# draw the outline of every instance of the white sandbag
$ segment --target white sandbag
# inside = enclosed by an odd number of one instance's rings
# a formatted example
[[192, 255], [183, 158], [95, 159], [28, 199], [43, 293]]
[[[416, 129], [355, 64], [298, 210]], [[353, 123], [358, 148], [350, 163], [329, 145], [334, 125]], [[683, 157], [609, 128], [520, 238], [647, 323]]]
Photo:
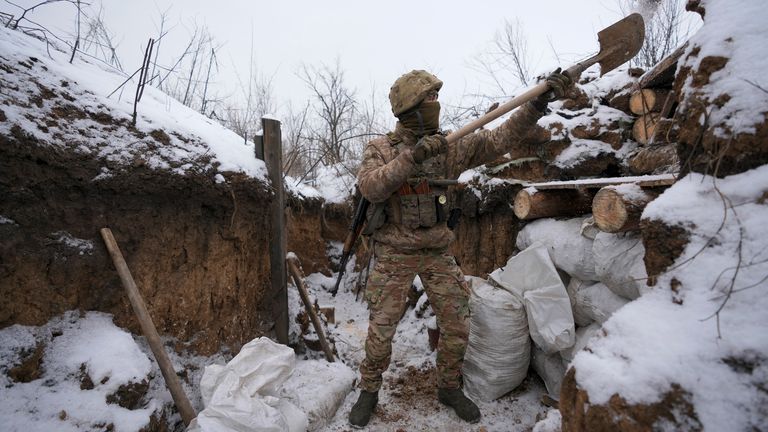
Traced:
[[582, 225], [587, 217], [564, 220], [541, 219], [528, 224], [520, 232], [517, 237], [516, 245], [518, 249], [524, 250], [535, 242], [539, 241], [549, 246], [552, 260], [557, 268], [564, 270], [572, 276], [584, 280], [597, 280], [595, 269], [595, 264], [592, 250], [593, 240], [581, 234]]
[[295, 362], [295, 354], [291, 348], [276, 343], [262, 336], [243, 346], [240, 352], [226, 365], [211, 365], [206, 367], [200, 384], [201, 394], [205, 408], [188, 427], [187, 432], [305, 432], [309, 424], [306, 415], [298, 408], [288, 401], [277, 396], [281, 385], [292, 373]]
[[576, 328], [576, 342], [571, 348], [561, 351], [560, 354], [566, 368], [570, 363], [578, 352], [585, 348], [590, 340], [600, 331], [602, 325], [595, 323], [588, 326]]
[[538, 241], [516, 255], [510, 258], [505, 266], [492, 272], [489, 277], [492, 281], [524, 301], [531, 338], [544, 352], [553, 353], [569, 347], [574, 343], [575, 331], [570, 301], [560, 277], [551, 260], [547, 246]]
[[[617, 295], [610, 290], [602, 283], [595, 283], [595, 284], [579, 288], [576, 292], [576, 298], [574, 308], [574, 315], [580, 317], [579, 321], [586, 322], [587, 324], [591, 321], [601, 324], [605, 322], [614, 312], [626, 304], [629, 300]], [[588, 321], [583, 321], [582, 317], [586, 317]]]
[[637, 298], [648, 289], [646, 284], [647, 276], [644, 260], [645, 250], [639, 234], [613, 234], [600, 232], [595, 238], [593, 245], [593, 252], [597, 279], [603, 283], [616, 294], [628, 299], [633, 300]]
[[530, 341], [526, 313], [521, 299], [503, 289], [495, 287], [480, 278], [470, 278], [471, 284], [470, 308], [471, 316], [469, 339], [462, 371], [465, 389], [469, 397], [477, 400], [490, 401], [500, 397], [517, 387], [526, 377], [530, 359]]
[[575, 324], [578, 326], [587, 326], [593, 323], [594, 321], [589, 314], [588, 315], [583, 304], [578, 303], [579, 299], [578, 292], [582, 289], [597, 283], [593, 281], [583, 281], [576, 278], [572, 278], [566, 288], [567, 293], [569, 297]]
[[356, 378], [356, 371], [341, 362], [328, 363], [324, 360], [305, 360], [297, 362], [291, 377], [282, 384], [281, 395], [301, 409], [306, 415], [309, 422], [308, 431], [314, 431], [326, 426], [335, 415], [338, 409], [352, 389]]
[[559, 400], [560, 390], [563, 378], [566, 372], [566, 368], [560, 353], [545, 354], [541, 349], [534, 345], [532, 349], [532, 364], [535, 371], [544, 382], [548, 393], [554, 400]]

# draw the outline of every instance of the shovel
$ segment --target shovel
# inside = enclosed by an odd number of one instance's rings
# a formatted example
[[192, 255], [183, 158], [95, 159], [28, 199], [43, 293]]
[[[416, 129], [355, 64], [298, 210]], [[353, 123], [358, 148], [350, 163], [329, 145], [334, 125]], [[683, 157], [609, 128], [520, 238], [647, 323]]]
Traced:
[[[563, 71], [575, 82], [584, 70], [596, 63], [600, 63], [601, 71], [601, 76], [629, 60], [637, 54], [642, 46], [645, 35], [644, 20], [639, 13], [634, 13], [597, 33], [600, 46], [599, 53]], [[527, 102], [549, 91], [549, 85], [544, 81], [459, 129], [446, 137], [449, 145], [470, 133]]]

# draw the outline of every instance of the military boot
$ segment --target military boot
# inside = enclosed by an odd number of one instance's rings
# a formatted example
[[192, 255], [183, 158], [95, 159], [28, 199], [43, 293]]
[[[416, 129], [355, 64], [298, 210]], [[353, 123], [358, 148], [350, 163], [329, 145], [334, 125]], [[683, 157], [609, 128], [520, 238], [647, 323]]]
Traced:
[[352, 408], [349, 415], [349, 421], [352, 426], [357, 427], [363, 427], [367, 425], [378, 402], [378, 392], [370, 392], [363, 390], [361, 390], [357, 401]]
[[476, 404], [466, 397], [460, 388], [456, 389], [440, 388], [438, 391], [438, 400], [442, 403], [453, 408], [455, 412], [461, 419], [470, 423], [474, 423], [478, 422], [481, 416], [479, 409]]

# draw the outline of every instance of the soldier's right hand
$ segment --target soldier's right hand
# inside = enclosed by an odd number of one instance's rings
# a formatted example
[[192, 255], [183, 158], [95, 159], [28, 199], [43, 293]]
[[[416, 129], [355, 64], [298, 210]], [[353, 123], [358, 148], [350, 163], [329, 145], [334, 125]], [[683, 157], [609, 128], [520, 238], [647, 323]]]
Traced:
[[417, 143], [413, 150], [413, 158], [416, 163], [419, 164], [442, 153], [448, 152], [448, 144], [446, 138], [442, 135], [436, 134], [433, 135], [422, 137]]

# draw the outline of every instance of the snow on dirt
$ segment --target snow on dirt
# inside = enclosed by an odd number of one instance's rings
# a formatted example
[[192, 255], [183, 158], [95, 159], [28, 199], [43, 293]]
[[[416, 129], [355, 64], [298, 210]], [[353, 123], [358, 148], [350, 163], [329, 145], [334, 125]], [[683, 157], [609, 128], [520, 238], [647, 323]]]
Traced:
[[589, 350], [580, 352], [574, 359], [579, 384], [589, 392], [590, 403], [602, 404], [618, 391], [629, 403], [654, 403], [676, 382], [691, 394], [691, 400], [704, 430], [765, 430], [768, 426], [765, 408], [768, 404], [764, 386], [768, 376], [768, 299], [766, 295], [768, 268], [768, 209], [764, 202], [768, 193], [768, 165], [722, 179], [692, 173], [679, 181], [646, 208], [642, 217], [662, 220], [668, 225], [689, 227], [689, 241], [683, 253], [665, 274], [660, 276], [654, 289], [615, 313], [603, 326], [609, 337], [598, 337], [589, 342]]
[[[701, 93], [709, 100], [723, 100], [722, 104], [713, 104], [707, 119], [702, 118], [701, 122], [729, 127], [732, 133], [754, 133], [756, 124], [764, 123], [768, 107], [768, 84], [765, 73], [768, 68], [768, 59], [765, 42], [767, 33], [764, 20], [756, 18], [765, 15], [765, 2], [756, 0], [713, 1], [702, 2], [706, 10], [706, 18], [702, 27], [690, 40], [689, 45], [681, 60], [680, 68], [690, 67], [697, 71], [703, 60], [712, 57], [723, 57], [728, 59], [726, 66], [710, 76], [708, 82], [697, 88], [691, 85], [696, 78], [696, 74], [691, 74], [683, 87], [685, 94], [680, 100], [689, 100], [690, 93]], [[721, 135], [725, 137], [731, 136], [728, 131], [720, 130]], [[688, 57], [694, 49], [699, 53], [694, 57]]]
[[[16, 325], [0, 330], [0, 422], [4, 430], [29, 432], [44, 431], [99, 431], [110, 425], [118, 431], [139, 431], [149, 424], [151, 416], [164, 418], [172, 424], [180, 425], [180, 416], [169, 411], [172, 401], [146, 341], [115, 326], [110, 315], [102, 313], [69, 311], [40, 327]], [[478, 424], [470, 425], [462, 421], [448, 408], [438, 403], [436, 396], [435, 352], [430, 350], [427, 331], [431, 317], [430, 309], [421, 317], [410, 307], [402, 318], [394, 341], [391, 367], [385, 374], [378, 408], [366, 431], [528, 431], [546, 415], [547, 408], [540, 403], [540, 397], [547, 392], [542, 382], [532, 371], [517, 389], [493, 402], [477, 402], [484, 416]], [[365, 301], [350, 292], [359, 275], [350, 271], [337, 296], [333, 298], [328, 291], [336, 280], [317, 272], [304, 278], [311, 296], [321, 306], [334, 306], [336, 323], [328, 325], [328, 337], [335, 342], [338, 358], [335, 363], [327, 363], [322, 352], [308, 350], [298, 354], [292, 375], [282, 386], [279, 394], [309, 414], [310, 430], [330, 432], [350, 431], [347, 416], [358, 395], [352, 384], [357, 381], [359, 365], [363, 358], [368, 314]], [[199, 385], [206, 365], [225, 365], [234, 353], [202, 357], [168, 350], [171, 360], [196, 411], [203, 410]], [[122, 386], [145, 385], [144, 395], [135, 400], [130, 410], [119, 405], [109, 395], [119, 394]], [[15, 371], [40, 346], [44, 347], [42, 357], [35, 370], [39, 373], [22, 380]], [[295, 286], [289, 285], [290, 316], [295, 317], [303, 308]], [[301, 329], [291, 319], [292, 338], [296, 340]], [[165, 346], [173, 346], [173, 340], [167, 339]]]
[[181, 175], [192, 173], [208, 173], [215, 182], [223, 179], [217, 173], [240, 172], [258, 179], [266, 179], [265, 164], [255, 157], [254, 144], [154, 88], [147, 85], [139, 103], [136, 126], [130, 126], [138, 78], [128, 79], [126, 85], [120, 88], [127, 76], [96, 61], [77, 56], [73, 63], [69, 64], [70, 53], [17, 31], [0, 27], [0, 56], [4, 65], [0, 70], [3, 90], [0, 94], [0, 104], [4, 119], [0, 124], [0, 132], [10, 136], [21, 133], [31, 135], [42, 144], [65, 148], [103, 160], [105, 166], [97, 180], [109, 176], [118, 164], [145, 164], [153, 169], [168, 170]]

